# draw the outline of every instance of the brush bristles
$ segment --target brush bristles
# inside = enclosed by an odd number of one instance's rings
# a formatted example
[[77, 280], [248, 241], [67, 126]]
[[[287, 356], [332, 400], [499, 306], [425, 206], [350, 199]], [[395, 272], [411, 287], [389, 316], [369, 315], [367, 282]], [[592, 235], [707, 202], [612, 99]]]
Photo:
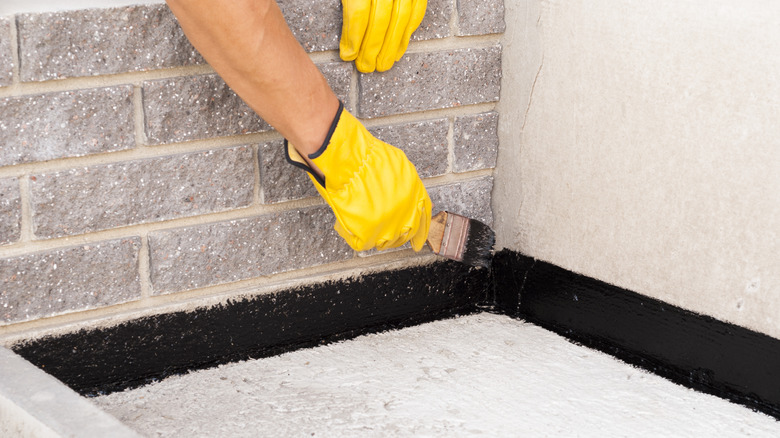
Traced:
[[475, 219], [469, 219], [469, 228], [463, 252], [462, 262], [472, 266], [489, 268], [492, 260], [492, 252], [495, 242], [495, 233], [489, 226]]

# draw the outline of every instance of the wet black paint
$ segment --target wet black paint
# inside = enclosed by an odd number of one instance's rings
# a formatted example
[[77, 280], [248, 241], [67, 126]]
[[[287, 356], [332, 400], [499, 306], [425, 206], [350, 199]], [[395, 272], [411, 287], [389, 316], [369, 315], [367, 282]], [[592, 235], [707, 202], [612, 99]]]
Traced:
[[300, 348], [318, 345], [367, 333], [408, 326], [455, 315], [476, 312], [480, 302], [484, 302], [489, 285], [489, 270], [471, 268], [457, 262], [445, 261], [428, 265], [366, 275], [357, 278], [321, 283], [231, 302], [190, 312], [177, 312], [136, 319], [110, 328], [87, 330], [34, 340], [14, 346], [13, 350], [83, 395], [103, 394], [138, 386], [172, 375], [235, 361], [269, 356]]
[[694, 313], [591, 278], [580, 275], [551, 264], [505, 250], [496, 254], [493, 263], [496, 307], [500, 312], [540, 325], [585, 346], [600, 350], [685, 386], [739, 403], [780, 419], [780, 340], [706, 316]]

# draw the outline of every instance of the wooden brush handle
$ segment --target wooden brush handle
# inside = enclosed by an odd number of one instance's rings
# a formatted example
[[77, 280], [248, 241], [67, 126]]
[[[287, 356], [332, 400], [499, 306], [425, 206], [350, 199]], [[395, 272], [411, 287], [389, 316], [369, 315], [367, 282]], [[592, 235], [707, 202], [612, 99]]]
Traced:
[[439, 254], [441, 251], [441, 247], [444, 236], [446, 222], [447, 220], [447, 211], [442, 211], [432, 217], [428, 235], [427, 241], [434, 253]]

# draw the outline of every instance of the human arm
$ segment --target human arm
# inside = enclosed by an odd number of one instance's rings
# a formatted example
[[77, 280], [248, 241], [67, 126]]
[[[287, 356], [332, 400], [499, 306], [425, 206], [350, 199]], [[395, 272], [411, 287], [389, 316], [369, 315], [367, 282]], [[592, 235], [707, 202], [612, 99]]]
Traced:
[[274, 0], [166, 0], [191, 43], [222, 78], [253, 110], [306, 155], [320, 148], [340, 103], [324, 78], [294, 37]]
[[414, 167], [400, 150], [373, 137], [360, 122], [344, 110], [322, 75], [293, 36], [274, 0], [166, 0], [189, 40], [230, 87], [256, 112], [285, 137], [294, 148], [291, 154], [302, 161], [301, 165], [312, 173], [313, 182], [336, 216], [336, 230], [356, 250], [397, 247], [410, 240], [415, 250], [421, 249], [426, 239], [430, 220], [431, 202]]

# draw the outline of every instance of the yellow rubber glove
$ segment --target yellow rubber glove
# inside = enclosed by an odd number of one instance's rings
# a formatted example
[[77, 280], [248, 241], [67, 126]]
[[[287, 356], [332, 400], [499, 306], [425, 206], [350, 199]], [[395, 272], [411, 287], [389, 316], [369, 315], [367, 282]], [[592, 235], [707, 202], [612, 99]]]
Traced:
[[400, 246], [410, 240], [414, 250], [419, 251], [426, 242], [430, 224], [432, 204], [428, 194], [413, 165], [401, 150], [379, 140], [370, 134], [361, 122], [344, 109], [341, 104], [325, 141], [319, 151], [309, 155], [309, 159], [324, 175], [324, 180], [316, 175], [293, 146], [285, 141], [288, 162], [307, 170], [318, 191], [331, 207], [336, 217], [335, 229], [354, 250], [361, 251], [375, 248], [382, 250]]
[[358, 71], [365, 73], [389, 70], [396, 61], [400, 60], [407, 48], [412, 34], [423, 20], [428, 0], [342, 0], [343, 10], [343, 24], [340, 45], [341, 60], [354, 61]]

